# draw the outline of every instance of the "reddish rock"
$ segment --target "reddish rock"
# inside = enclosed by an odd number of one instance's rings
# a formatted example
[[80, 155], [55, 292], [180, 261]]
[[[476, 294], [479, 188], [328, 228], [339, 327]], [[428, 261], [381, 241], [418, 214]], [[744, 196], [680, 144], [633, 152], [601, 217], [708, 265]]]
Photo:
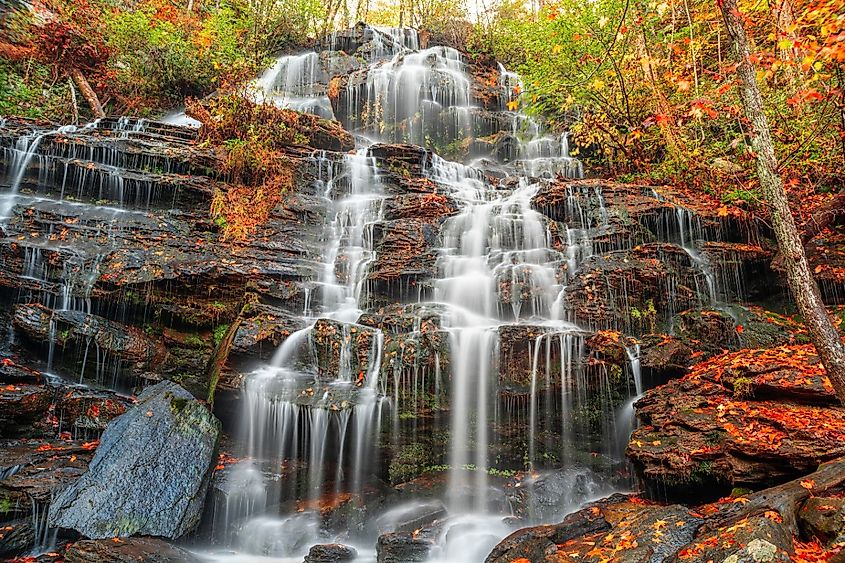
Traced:
[[139, 537], [135, 538], [118, 538], [103, 540], [80, 540], [68, 547], [65, 553], [65, 562], [70, 563], [197, 563], [201, 560], [189, 552], [158, 538]]
[[744, 351], [722, 355], [698, 365], [685, 377], [649, 391], [635, 406], [642, 425], [632, 434], [627, 453], [649, 491], [661, 497], [689, 496], [715, 498], [730, 491], [731, 487], [763, 487], [781, 482], [810, 471], [820, 463], [845, 454], [845, 408], [836, 406], [833, 390], [811, 345]]

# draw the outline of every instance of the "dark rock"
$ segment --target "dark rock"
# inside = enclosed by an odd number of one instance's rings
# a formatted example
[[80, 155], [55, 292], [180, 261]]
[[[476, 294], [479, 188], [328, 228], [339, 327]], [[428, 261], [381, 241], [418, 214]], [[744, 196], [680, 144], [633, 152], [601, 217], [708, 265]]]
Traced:
[[376, 547], [378, 563], [408, 563], [423, 562], [427, 560], [429, 552], [435, 544], [431, 539], [417, 535], [412, 532], [390, 532], [379, 536]]
[[726, 350], [737, 350], [743, 348], [768, 348], [791, 343], [794, 339], [794, 334], [799, 328], [795, 322], [776, 314], [757, 308], [749, 308], [737, 306], [720, 309], [700, 309], [684, 311], [677, 316], [675, 324], [677, 335], [693, 348], [706, 352], [710, 355]]
[[376, 353], [376, 344], [377, 332], [370, 327], [352, 323], [345, 323], [328, 319], [319, 319], [315, 324], [312, 330], [313, 340], [317, 356], [317, 370], [324, 376], [363, 384], [365, 376], [369, 374], [377, 360]]
[[524, 558], [532, 562], [543, 562], [579, 560], [595, 562], [603, 560], [637, 563], [666, 561], [691, 541], [702, 522], [701, 518], [679, 505], [647, 505], [623, 495], [618, 494], [594, 503], [570, 515], [560, 524], [534, 527], [516, 531], [501, 542], [486, 559], [486, 563], [510, 563], [516, 559]]
[[[533, 356], [538, 343], [544, 352], [543, 359], [538, 366], [538, 372], [545, 375], [546, 369], [550, 369], [550, 380], [560, 382], [560, 360], [561, 356], [560, 341], [548, 328], [538, 325], [510, 324], [499, 327], [499, 382], [500, 388], [512, 392], [526, 392], [530, 389], [533, 369]], [[547, 345], [550, 349], [549, 356], [544, 355]], [[584, 335], [573, 334], [570, 338], [577, 338]], [[544, 362], [548, 356], [549, 366]], [[541, 385], [545, 384], [544, 377]]]
[[55, 492], [72, 483], [84, 473], [93, 454], [94, 443], [55, 440], [47, 441], [23, 440], [0, 444], [0, 557], [30, 552], [34, 547], [38, 535], [43, 535], [47, 529], [45, 521], [48, 507]]
[[34, 340], [45, 342], [53, 338], [56, 345], [63, 348], [78, 342], [95, 343], [98, 348], [132, 364], [137, 364], [137, 369], [143, 370], [164, 361], [166, 350], [150, 338], [140, 329], [128, 326], [96, 316], [76, 311], [64, 310], [53, 311], [39, 304], [15, 306], [15, 327]]
[[185, 550], [157, 538], [141, 537], [117, 539], [82, 540], [73, 543], [65, 552], [65, 562], [70, 563], [198, 563], [202, 560]]
[[11, 384], [0, 387], [0, 436], [18, 436], [32, 433], [31, 425], [45, 417], [52, 400], [53, 394], [50, 388], [44, 385], [22, 384]]
[[[31, 550], [35, 542], [35, 532], [32, 518], [28, 518], [9, 521], [2, 521], [2, 531], [0, 531], [0, 557], [11, 557]], [[0, 518], [2, 518], [2, 512], [0, 512]]]
[[16, 384], [20, 383], [33, 384], [37, 384], [42, 382], [42, 376], [41, 372], [21, 364], [17, 363], [11, 358], [3, 358], [0, 362], [0, 383], [9, 384]]
[[305, 558], [305, 563], [341, 563], [354, 561], [357, 556], [357, 550], [349, 546], [338, 544], [325, 544], [321, 545], [316, 545], [311, 547], [308, 554]]
[[103, 391], [81, 386], [59, 386], [56, 391], [54, 414], [57, 418], [59, 423], [58, 432], [69, 431], [76, 438], [98, 438], [112, 420], [121, 415], [133, 404], [132, 399], [109, 391]]
[[664, 382], [669, 379], [683, 375], [695, 363], [694, 356], [694, 350], [688, 345], [679, 339], [668, 335], [653, 335], [646, 335], [641, 339], [640, 356], [641, 367], [644, 374], [648, 373], [653, 380]]
[[368, 278], [374, 291], [401, 301], [404, 292], [410, 290], [411, 286], [433, 277], [436, 273], [436, 262], [438, 255], [436, 244], [439, 229], [435, 226], [415, 219], [402, 219], [393, 221], [383, 221], [375, 224], [373, 229], [376, 248], [376, 258], [370, 265]]
[[506, 491], [508, 500], [514, 516], [525, 519], [529, 522], [549, 522], [560, 518], [569, 509], [580, 506], [585, 502], [596, 498], [608, 487], [597, 474], [589, 470], [573, 467], [557, 471], [526, 475], [512, 483]]
[[232, 348], [232, 354], [247, 356], [252, 358], [269, 359], [282, 342], [292, 333], [305, 327], [305, 324], [301, 317], [289, 313], [284, 310], [267, 305], [259, 304], [249, 308], [241, 322], [236, 333]]
[[654, 332], [657, 325], [669, 320], [678, 309], [687, 309], [696, 306], [701, 298], [697, 288], [704, 286], [703, 275], [694, 265], [688, 253], [680, 247], [672, 244], [656, 243], [641, 245], [630, 251], [616, 251], [591, 257], [586, 260], [566, 289], [565, 299], [581, 326], [622, 331], [628, 334], [640, 334]]
[[49, 520], [52, 526], [73, 529], [88, 537], [95, 539], [148, 534], [175, 539], [193, 530], [198, 524], [215, 461], [220, 424], [207, 409], [182, 388], [171, 382], [164, 382], [147, 389], [138, 397], [138, 404], [125, 414], [111, 422], [102, 436], [100, 445], [87, 473], [80, 479], [60, 493], [50, 507]]

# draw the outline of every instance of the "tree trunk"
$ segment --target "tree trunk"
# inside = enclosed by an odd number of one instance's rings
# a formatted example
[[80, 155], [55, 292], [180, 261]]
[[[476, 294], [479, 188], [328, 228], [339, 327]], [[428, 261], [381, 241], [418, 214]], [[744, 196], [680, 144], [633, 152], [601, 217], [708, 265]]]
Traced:
[[79, 69], [74, 68], [70, 70], [70, 74], [83, 96], [89, 105], [95, 117], [95, 118], [105, 118], [105, 113], [99, 100], [96, 94], [82, 73]]
[[737, 71], [742, 103], [747, 118], [752, 128], [751, 133], [752, 147], [756, 154], [757, 173], [765, 199], [769, 206], [772, 224], [792, 295], [839, 399], [845, 406], [845, 346], [838, 331], [826, 310], [817, 285], [811, 273], [800, 237], [790, 210], [787, 195], [778, 168], [778, 164], [767, 119], [763, 110], [762, 98], [756, 79], [756, 70], [750, 59], [750, 51], [741, 13], [737, 7], [737, 0], [718, 0], [727, 29], [732, 40], [738, 65]]
[[718, 512], [706, 518], [704, 526], [708, 529], [714, 530], [743, 518], [770, 510], [776, 511], [782, 516], [784, 526], [795, 535], [799, 534], [796, 516], [801, 504], [811, 495], [823, 495], [826, 491], [840, 486], [845, 480], [845, 458], [838, 458], [823, 464], [812, 474], [771, 488], [749, 494], [745, 503], [728, 503], [721, 505]]

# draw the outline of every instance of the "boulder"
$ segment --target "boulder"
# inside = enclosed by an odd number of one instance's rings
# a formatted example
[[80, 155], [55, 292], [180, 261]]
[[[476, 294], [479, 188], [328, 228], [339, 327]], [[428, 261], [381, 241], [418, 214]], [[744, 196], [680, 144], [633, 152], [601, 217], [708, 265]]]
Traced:
[[568, 516], [560, 524], [538, 526], [518, 530], [507, 537], [498, 544], [485, 559], [485, 563], [508, 563], [517, 559], [526, 559], [530, 561], [546, 561], [548, 557], [554, 555], [558, 550], [557, 546], [580, 536], [598, 533], [609, 529], [610, 525], [598, 509], [591, 509], [576, 512]]
[[192, 531], [199, 522], [206, 493], [215, 464], [220, 423], [199, 401], [175, 383], [166, 381], [146, 389], [138, 398], [138, 404], [128, 412], [111, 422], [102, 436], [100, 446], [85, 475], [60, 493], [50, 506], [49, 521], [51, 526], [72, 529], [89, 538], [96, 539], [148, 535], [176, 539]]
[[160, 539], [148, 537], [139, 537], [135, 538], [88, 540], [81, 540], [71, 544], [65, 552], [65, 563], [198, 563], [202, 560], [189, 552]]
[[594, 499], [604, 491], [612, 488], [604, 480], [601, 474], [584, 468], [572, 467], [561, 470], [541, 473], [535, 472], [517, 477], [506, 489], [507, 498], [514, 516], [524, 519], [529, 522], [549, 522], [558, 519], [569, 510], [581, 506], [585, 502]]
[[308, 554], [305, 558], [304, 563], [344, 563], [354, 561], [357, 557], [357, 550], [349, 546], [341, 544], [322, 544], [311, 547]]
[[412, 532], [390, 532], [379, 536], [376, 548], [378, 563], [413, 563], [426, 561], [434, 543], [431, 539]]
[[629, 563], [648, 563], [652, 561], [667, 561], [681, 548], [691, 542], [702, 520], [680, 505], [661, 506], [644, 504], [638, 499], [617, 494], [597, 502], [568, 516], [560, 524], [540, 526], [518, 530], [500, 542], [488, 556], [484, 563], [510, 563], [515, 560], [526, 559], [532, 562], [554, 562], [575, 560], [596, 563], [600, 561], [616, 561]]

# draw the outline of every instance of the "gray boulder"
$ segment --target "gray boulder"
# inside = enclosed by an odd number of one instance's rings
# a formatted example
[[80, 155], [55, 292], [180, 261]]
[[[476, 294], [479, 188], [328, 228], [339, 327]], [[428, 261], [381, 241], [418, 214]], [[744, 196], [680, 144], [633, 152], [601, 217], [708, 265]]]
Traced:
[[140, 396], [136, 406], [110, 423], [103, 434], [99, 446], [87, 472], [81, 478], [58, 494], [49, 511], [49, 526], [76, 530], [84, 536], [94, 539], [145, 535], [176, 539], [192, 531], [199, 522], [206, 493], [215, 464], [221, 423], [198, 401], [178, 384], [166, 381], [146, 389]]

